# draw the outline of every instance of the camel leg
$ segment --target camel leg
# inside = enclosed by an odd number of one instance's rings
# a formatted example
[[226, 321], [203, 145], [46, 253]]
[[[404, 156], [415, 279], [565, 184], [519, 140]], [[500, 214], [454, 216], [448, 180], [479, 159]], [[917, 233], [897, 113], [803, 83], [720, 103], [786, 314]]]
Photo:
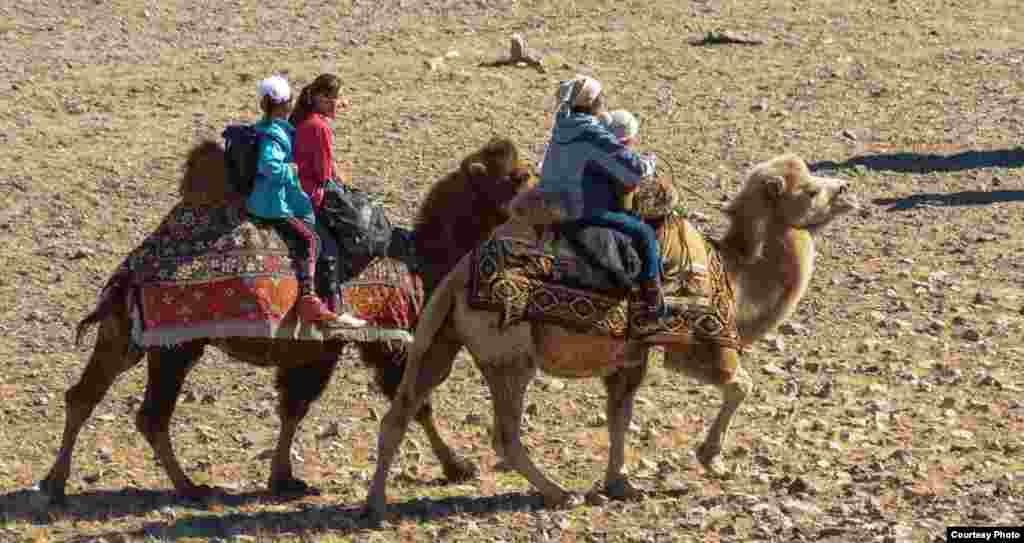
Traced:
[[169, 427], [179, 394], [187, 375], [200, 359], [205, 347], [205, 342], [195, 341], [170, 348], [150, 349], [148, 355], [148, 377], [144, 402], [137, 415], [137, 427], [153, 449], [156, 456], [174, 486], [177, 493], [186, 497], [203, 497], [214, 493], [216, 489], [207, 485], [195, 485], [184, 472], [175, 454], [170, 440]]
[[278, 413], [282, 422], [268, 482], [268, 491], [275, 495], [288, 495], [317, 494], [317, 490], [293, 475], [291, 452], [295, 435], [301, 423], [314, 403], [320, 398], [336, 368], [341, 350], [337, 352], [326, 352], [320, 362], [309, 365], [279, 370], [277, 376], [277, 387], [279, 391]]
[[[608, 463], [605, 478], [605, 491], [608, 496], [617, 499], [634, 499], [640, 495], [640, 491], [633, 487], [622, 472], [625, 462], [625, 450], [626, 434], [632, 419], [635, 397], [647, 371], [647, 362], [639, 366], [623, 369], [604, 379], [607, 396], [606, 412], [608, 425], [610, 444]], [[643, 358], [646, 360], [646, 350]]]
[[394, 396], [390, 409], [381, 422], [378, 440], [378, 456], [377, 467], [368, 491], [366, 503], [366, 513], [372, 522], [377, 522], [382, 519], [386, 506], [386, 486], [388, 473], [410, 423], [419, 412], [433, 390], [442, 383], [450, 374], [454, 360], [454, 355], [448, 356], [451, 346], [439, 342], [433, 344], [428, 348], [419, 364], [416, 375], [407, 375], [402, 379], [407, 380]]
[[[458, 483], [477, 477], [477, 469], [473, 463], [463, 459], [451, 449], [441, 435], [433, 417], [432, 405], [428, 397], [416, 414], [415, 419], [425, 432], [435, 455], [441, 463], [447, 481]], [[401, 382], [406, 363], [406, 350], [392, 349], [382, 343], [360, 345], [363, 359], [375, 365], [375, 382], [388, 399], [393, 401]], [[425, 356], [434, 357], [434, 361], [425, 361], [424, 364], [439, 367], [446, 363], [450, 373], [454, 359], [462, 347], [461, 343], [443, 341], [439, 338]], [[447, 373], [440, 381], [442, 382], [448, 378]]]
[[696, 450], [697, 458], [709, 473], [716, 476], [725, 476], [729, 473], [727, 468], [719, 456], [731, 422], [734, 414], [751, 390], [752, 384], [748, 374], [743, 368], [739, 366], [731, 381], [715, 385], [723, 393], [723, 403], [709, 430], [704, 443]]
[[488, 383], [491, 393], [495, 416], [495, 431], [500, 437], [502, 448], [500, 452], [511, 467], [525, 478], [543, 495], [546, 505], [550, 507], [560, 507], [568, 504], [573, 496], [547, 477], [532, 461], [521, 441], [521, 425], [526, 389], [538, 370], [533, 364], [517, 361], [497, 365], [479, 365]]
[[748, 374], [740, 364], [737, 351], [709, 345], [696, 345], [687, 350], [666, 350], [666, 364], [703, 383], [715, 385], [723, 394], [723, 403], [709, 430], [704, 442], [696, 449], [696, 456], [708, 473], [714, 476], [721, 477], [730, 475], [728, 469], [719, 457], [734, 414], [751, 390], [752, 382]]
[[60, 449], [53, 465], [46, 476], [39, 484], [39, 488], [48, 495], [52, 504], [57, 505], [66, 502], [65, 487], [70, 472], [74, 447], [81, 429], [117, 378], [141, 360], [143, 351], [131, 347], [126, 321], [115, 314], [102, 322], [91, 357], [78, 382], [65, 393], [65, 425]]

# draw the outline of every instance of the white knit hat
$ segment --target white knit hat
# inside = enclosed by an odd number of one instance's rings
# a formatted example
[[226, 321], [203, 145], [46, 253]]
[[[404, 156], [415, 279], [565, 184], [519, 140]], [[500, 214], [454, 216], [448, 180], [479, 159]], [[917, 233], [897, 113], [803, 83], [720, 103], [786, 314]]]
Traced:
[[286, 79], [279, 75], [275, 75], [260, 81], [258, 85], [258, 94], [260, 101], [265, 97], [269, 97], [272, 102], [278, 104], [288, 102], [291, 96], [291, 92], [289, 84]]

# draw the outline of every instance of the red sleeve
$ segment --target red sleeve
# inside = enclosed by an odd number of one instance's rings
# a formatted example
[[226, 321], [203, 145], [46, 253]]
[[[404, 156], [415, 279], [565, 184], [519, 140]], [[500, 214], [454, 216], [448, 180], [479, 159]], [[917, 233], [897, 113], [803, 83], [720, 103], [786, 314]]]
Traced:
[[312, 138], [315, 143], [311, 151], [311, 168], [314, 174], [314, 178], [318, 183], [322, 183], [333, 177], [332, 141], [330, 129], [324, 122], [314, 123], [315, 129], [315, 133]]

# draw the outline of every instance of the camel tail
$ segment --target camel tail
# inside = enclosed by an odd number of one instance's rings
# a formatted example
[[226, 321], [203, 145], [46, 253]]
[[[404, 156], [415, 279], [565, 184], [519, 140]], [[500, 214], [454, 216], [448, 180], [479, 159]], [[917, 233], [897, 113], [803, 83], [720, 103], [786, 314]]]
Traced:
[[125, 285], [119, 281], [117, 277], [113, 277], [109, 282], [105, 292], [94, 310], [78, 323], [76, 329], [74, 342], [76, 347], [81, 346], [82, 339], [94, 325], [105, 319], [113, 313], [117, 303], [121, 301], [125, 292]]

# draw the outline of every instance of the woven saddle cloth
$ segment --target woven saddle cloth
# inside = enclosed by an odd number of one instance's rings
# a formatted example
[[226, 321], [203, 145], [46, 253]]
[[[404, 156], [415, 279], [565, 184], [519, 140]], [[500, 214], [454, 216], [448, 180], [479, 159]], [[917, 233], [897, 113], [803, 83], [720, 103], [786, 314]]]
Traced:
[[[595, 281], [594, 261], [629, 263], [638, 260], [629, 243], [606, 241], [622, 234], [606, 231], [602, 243], [584, 242], [590, 255], [580, 255], [580, 242], [570, 243], [547, 227], [543, 230], [515, 220], [500, 227], [492, 238], [474, 250], [471, 256], [471, 278], [468, 288], [468, 302], [472, 308], [500, 312], [502, 327], [525, 321], [555, 324], [583, 333], [627, 340], [641, 338], [644, 342], [659, 344], [711, 344], [733, 349], [739, 348], [734, 293], [725, 273], [720, 255], [713, 244], [684, 219], [669, 215], [651, 220], [657, 226], [663, 259], [663, 286], [666, 302], [671, 308], [668, 318], [642, 329], [636, 318], [642, 307], [634, 289]], [[630, 276], [629, 270], [620, 270], [621, 275]], [[590, 239], [601, 239], [602, 235], [591, 235]], [[614, 250], [624, 254], [602, 254]]]

